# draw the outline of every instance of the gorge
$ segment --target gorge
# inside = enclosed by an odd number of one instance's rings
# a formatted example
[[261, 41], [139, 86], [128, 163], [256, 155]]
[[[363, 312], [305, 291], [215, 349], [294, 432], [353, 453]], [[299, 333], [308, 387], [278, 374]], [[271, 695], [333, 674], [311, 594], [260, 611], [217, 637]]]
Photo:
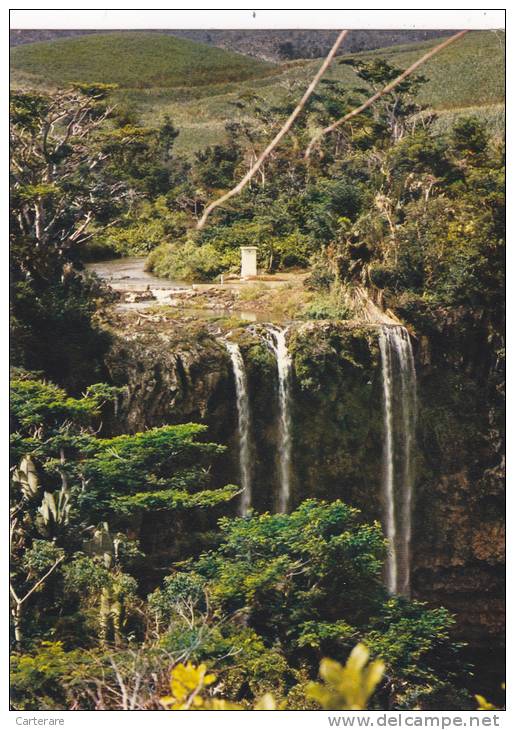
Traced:
[[[452, 313], [443, 309], [436, 320], [418, 329], [413, 351], [404, 328], [332, 321], [291, 323], [285, 340], [291, 360], [289, 405], [291, 432], [290, 510], [308, 497], [332, 500], [340, 498], [361, 509], [364, 519], [385, 521], [382, 504], [386, 487], [394, 494], [397, 578], [390, 588], [450, 609], [457, 617], [455, 636], [467, 640], [486, 663], [502, 644], [503, 608], [503, 502], [502, 441], [484, 436], [501, 427], [497, 410], [484, 406], [484, 373], [493, 368], [490, 378], [496, 380], [490, 323], [479, 311], [463, 310]], [[278, 445], [282, 426], [281, 395], [277, 361], [267, 325], [242, 323], [230, 329], [230, 338], [240, 351], [238, 380], [234, 381], [234, 357], [228, 351], [219, 321], [185, 321], [164, 313], [156, 323], [126, 312], [113, 315], [110, 331], [124, 331], [124, 337], [114, 336], [106, 362], [112, 382], [125, 387], [116, 421], [110, 428], [134, 432], [167, 423], [198, 421], [207, 424], [210, 438], [232, 446], [216, 467], [220, 478], [239, 484], [243, 461], [252, 453], [252, 482], [261, 486], [252, 495], [252, 507], [259, 512], [279, 510], [283, 486]], [[478, 345], [471, 349], [464, 345], [463, 333], [472, 331]], [[385, 370], [391, 410], [385, 423]], [[235, 386], [246, 382], [247, 403]], [[415, 362], [417, 371], [418, 415], [415, 411]], [[243, 412], [252, 411], [252, 420], [238, 415], [238, 401]], [[165, 525], [159, 539], [160, 550], [167, 541]], [[467, 431], [462, 425], [473, 417], [475, 426]], [[471, 480], [482, 485], [473, 497]], [[473, 588], [480, 581], [484, 588], [480, 597]], [[239, 423], [247, 434], [242, 441]], [[387, 438], [390, 421], [391, 446]], [[417, 496], [414, 504], [411, 483]], [[155, 525], [141, 528], [155, 531]]]

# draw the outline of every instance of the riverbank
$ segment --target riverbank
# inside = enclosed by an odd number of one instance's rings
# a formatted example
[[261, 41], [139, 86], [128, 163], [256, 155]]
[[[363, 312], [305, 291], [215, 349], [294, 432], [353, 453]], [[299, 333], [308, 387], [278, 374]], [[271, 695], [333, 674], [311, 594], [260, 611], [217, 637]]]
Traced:
[[244, 280], [236, 278], [227, 279], [222, 283], [191, 283], [160, 278], [144, 270], [145, 258], [132, 257], [88, 264], [85, 271], [95, 274], [119, 295], [114, 307], [119, 310], [151, 310], [165, 308], [177, 317], [217, 318], [224, 315], [248, 321], [266, 320], [279, 321], [299, 317], [316, 296], [303, 285], [309, 272], [300, 270], [278, 274], [262, 276]]

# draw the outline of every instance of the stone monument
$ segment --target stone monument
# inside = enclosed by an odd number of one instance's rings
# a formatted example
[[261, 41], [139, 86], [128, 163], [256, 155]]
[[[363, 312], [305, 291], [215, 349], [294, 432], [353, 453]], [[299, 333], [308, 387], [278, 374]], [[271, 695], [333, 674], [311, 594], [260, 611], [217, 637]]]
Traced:
[[253, 277], [257, 276], [257, 247], [253, 246], [241, 246], [241, 278]]

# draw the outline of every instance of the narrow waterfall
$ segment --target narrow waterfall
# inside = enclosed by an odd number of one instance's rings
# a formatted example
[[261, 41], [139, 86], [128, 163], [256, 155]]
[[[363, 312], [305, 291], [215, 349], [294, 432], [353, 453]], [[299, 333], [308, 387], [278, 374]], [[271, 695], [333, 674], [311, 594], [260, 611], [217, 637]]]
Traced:
[[244, 363], [239, 346], [230, 340], [223, 340], [230, 356], [235, 382], [237, 411], [238, 417], [239, 451], [240, 474], [242, 490], [239, 511], [241, 516], [245, 516], [249, 512], [252, 502], [250, 430], [250, 409], [246, 373]]
[[280, 477], [280, 491], [278, 501], [278, 512], [283, 513], [287, 512], [289, 504], [291, 484], [291, 456], [292, 446], [291, 423], [291, 380], [292, 360], [287, 347], [286, 340], [287, 329], [282, 329], [269, 324], [267, 341], [275, 355], [277, 364], [279, 395], [279, 441]]
[[387, 328], [382, 328], [379, 340], [381, 354], [383, 390], [384, 424], [383, 447], [383, 479], [382, 484], [384, 508], [384, 518], [386, 534], [389, 544], [386, 562], [386, 584], [390, 593], [396, 592], [397, 586], [397, 551], [394, 482], [393, 408], [392, 357], [391, 341], [387, 333]]
[[383, 455], [384, 469], [382, 487], [384, 506], [384, 519], [386, 534], [389, 541], [389, 551], [386, 563], [386, 583], [389, 592], [410, 595], [410, 562], [414, 471], [413, 460], [417, 405], [416, 392], [416, 376], [411, 342], [407, 330], [400, 326], [382, 326], [379, 339], [382, 367], [384, 418]]

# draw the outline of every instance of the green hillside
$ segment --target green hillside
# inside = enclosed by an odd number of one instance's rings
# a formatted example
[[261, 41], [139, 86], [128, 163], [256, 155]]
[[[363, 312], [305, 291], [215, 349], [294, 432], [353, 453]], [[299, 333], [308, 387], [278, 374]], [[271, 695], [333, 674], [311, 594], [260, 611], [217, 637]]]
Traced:
[[77, 81], [115, 83], [124, 88], [138, 88], [196, 86], [249, 79], [273, 73], [276, 65], [196, 42], [171, 36], [138, 32], [94, 35], [29, 44], [14, 48], [11, 52], [11, 62], [14, 83], [42, 77], [46, 84], [60, 84]]
[[[505, 33], [500, 31], [485, 31], [483, 32], [471, 32], [453, 44], [422, 66], [419, 72], [430, 81], [421, 89], [421, 101], [437, 109], [449, 109], [467, 106], [475, 106], [499, 103], [504, 101], [504, 71]], [[392, 47], [378, 51], [370, 51], [363, 55], [369, 57], [381, 56], [390, 62], [402, 68], [409, 66], [425, 51], [435, 45], [437, 41], [427, 41], [422, 43], [403, 46]]]
[[[275, 66], [248, 57], [170, 36], [140, 33], [117, 33], [18, 46], [12, 51], [13, 85], [54, 84], [75, 80], [115, 82], [122, 86], [117, 96], [137, 111], [144, 124], [153, 125], [167, 113], [181, 130], [176, 145], [177, 150], [189, 154], [208, 145], [216, 143], [223, 139], [226, 121], [236, 114], [234, 103], [241, 95], [251, 91], [262, 97], [265, 103], [279, 103], [291, 89], [300, 97], [320, 64], [320, 60], [299, 61]], [[502, 130], [503, 123], [504, 83], [504, 32], [472, 32], [430, 60], [420, 71], [429, 81], [421, 88], [420, 101], [442, 114], [442, 126], [467, 109], [485, 119], [492, 128]], [[381, 56], [400, 68], [406, 67], [438, 41], [430, 41], [355, 54], [364, 58]], [[335, 60], [324, 78], [340, 79], [352, 86], [356, 84], [355, 74], [342, 57]]]
[[[284, 98], [290, 88], [296, 88], [299, 99], [320, 64], [320, 60], [283, 64], [281, 74], [224, 85], [199, 87], [192, 89], [167, 89], [127, 90], [123, 95], [138, 110], [145, 124], [151, 124], [165, 114], [169, 114], [181, 129], [176, 148], [187, 153], [204, 146], [216, 143], [224, 133], [225, 121], [235, 115], [234, 101], [242, 94], [253, 91], [267, 102], [278, 103]], [[469, 108], [476, 115], [481, 111], [480, 116], [496, 129], [503, 128], [504, 76], [504, 33], [484, 32], [473, 32], [440, 53], [419, 70], [429, 81], [421, 87], [420, 101], [449, 119]], [[437, 40], [357, 54], [362, 58], [382, 57], [400, 68], [406, 68], [425, 51], [435, 45]], [[350, 86], [356, 86], [356, 77], [350, 66], [338, 62], [344, 58], [335, 61], [326, 73], [325, 78], [342, 80]]]

